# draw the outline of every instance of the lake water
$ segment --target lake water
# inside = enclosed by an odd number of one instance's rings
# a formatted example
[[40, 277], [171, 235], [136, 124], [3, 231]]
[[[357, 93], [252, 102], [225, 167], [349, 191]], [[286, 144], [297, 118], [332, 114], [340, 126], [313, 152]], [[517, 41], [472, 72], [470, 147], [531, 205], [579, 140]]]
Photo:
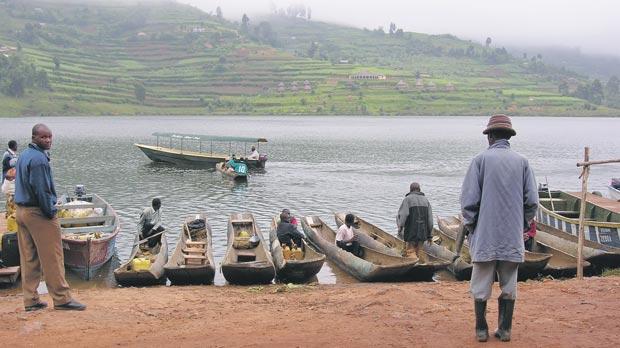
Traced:
[[[218, 267], [215, 283], [221, 286], [225, 281], [218, 269], [225, 251], [227, 218], [233, 212], [250, 211], [254, 214], [266, 239], [271, 218], [287, 207], [297, 216], [315, 214], [335, 228], [333, 212], [350, 211], [395, 234], [395, 215], [411, 181], [418, 181], [431, 202], [435, 215], [451, 215], [458, 212], [458, 197], [463, 176], [472, 157], [487, 147], [486, 138], [481, 134], [488, 117], [243, 117], [106, 117], [0, 118], [0, 145], [16, 138], [21, 151], [28, 141], [32, 124], [45, 122], [53, 130], [52, 166], [59, 195], [77, 184], [84, 184], [90, 192], [98, 193], [118, 210], [123, 228], [117, 239], [117, 258], [125, 261], [130, 253], [139, 213], [155, 196], [162, 199], [164, 224], [169, 229], [168, 240], [172, 252], [185, 216], [203, 211], [208, 214], [213, 228], [214, 254]], [[518, 134], [511, 141], [513, 148], [528, 157], [539, 182], [547, 182], [552, 189], [580, 190], [579, 170], [575, 164], [582, 159], [584, 146], [591, 146], [591, 159], [620, 158], [620, 118], [512, 118]], [[133, 143], [155, 143], [152, 132], [175, 132], [201, 134], [264, 137], [270, 141], [260, 149], [269, 156], [265, 173], [251, 175], [247, 184], [234, 184], [213, 170], [185, 169], [151, 162]], [[592, 168], [588, 187], [606, 194], [610, 178], [620, 176], [619, 165], [603, 165]], [[326, 265], [318, 276], [320, 283], [346, 282], [352, 279]], [[98, 280], [85, 284], [70, 276], [72, 286], [113, 285], [110, 266], [101, 273]], [[232, 150], [242, 155], [243, 146]]]

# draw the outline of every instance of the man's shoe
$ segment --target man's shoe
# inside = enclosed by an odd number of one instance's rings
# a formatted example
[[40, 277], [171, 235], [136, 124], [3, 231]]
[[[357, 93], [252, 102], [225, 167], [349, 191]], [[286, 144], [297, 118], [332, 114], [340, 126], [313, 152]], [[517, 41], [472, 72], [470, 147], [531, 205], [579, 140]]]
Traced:
[[56, 310], [76, 310], [81, 311], [86, 309], [86, 305], [80, 303], [75, 300], [71, 300], [71, 301], [65, 304], [59, 305], [55, 305], [54, 308]]
[[30, 306], [25, 306], [25, 311], [29, 312], [32, 311], [41, 310], [47, 308], [48, 304], [46, 302], [40, 301]]

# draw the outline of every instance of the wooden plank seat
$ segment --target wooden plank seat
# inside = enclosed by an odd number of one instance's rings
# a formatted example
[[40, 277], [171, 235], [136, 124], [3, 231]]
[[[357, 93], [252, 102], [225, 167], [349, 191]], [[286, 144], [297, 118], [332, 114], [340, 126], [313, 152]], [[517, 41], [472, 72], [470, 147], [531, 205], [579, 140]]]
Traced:
[[191, 254], [194, 253], [204, 254], [205, 250], [204, 248], [185, 248], [181, 250], [185, 253]]
[[200, 255], [183, 255], [183, 258], [188, 259], [194, 259], [199, 260], [197, 259], [204, 260], [206, 259], [206, 256]]
[[205, 246], [207, 243], [203, 241], [186, 241], [186, 245], [189, 246]]
[[69, 205], [65, 204], [56, 206], [57, 209], [59, 210], [63, 209], [64, 210], [83, 209], [96, 208], [101, 208], [105, 209], [107, 205], [103, 204], [94, 204], [85, 202], [84, 204], [79, 204]]
[[236, 220], [232, 220], [231, 223], [234, 224], [253, 224], [254, 222], [253, 220], [249, 219], [238, 219]]
[[103, 216], [86, 217], [78, 218], [60, 218], [59, 221], [61, 225], [70, 224], [83, 224], [85, 223], [90, 224], [94, 223], [108, 225], [113, 222], [115, 217], [111, 215]]

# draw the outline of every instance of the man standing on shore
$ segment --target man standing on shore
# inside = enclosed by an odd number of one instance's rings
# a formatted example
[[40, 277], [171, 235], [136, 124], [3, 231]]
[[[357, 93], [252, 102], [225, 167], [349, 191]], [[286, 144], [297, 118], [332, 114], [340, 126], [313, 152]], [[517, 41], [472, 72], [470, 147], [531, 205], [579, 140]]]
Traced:
[[17, 142], [14, 140], [10, 140], [8, 143], [8, 147], [3, 155], [2, 160], [2, 180], [0, 180], [0, 183], [4, 182], [5, 177], [8, 170], [15, 167], [18, 156], [17, 153]]
[[535, 178], [526, 158], [511, 150], [509, 139], [516, 134], [509, 117], [505, 115], [495, 115], [490, 118], [486, 129], [482, 132], [487, 136], [489, 148], [475, 157], [471, 163], [464, 180], [460, 199], [463, 218], [463, 232], [459, 236], [461, 241], [465, 234], [469, 235], [470, 250], [473, 266], [470, 288], [475, 304], [476, 328], [477, 339], [482, 342], [488, 340], [488, 328], [485, 316], [487, 300], [491, 297], [493, 283], [497, 272], [501, 292], [498, 301], [499, 307], [498, 328], [494, 335], [502, 341], [510, 341], [513, 312], [517, 293], [517, 276], [518, 266], [524, 259], [523, 227], [534, 218], [538, 204], [538, 197]]
[[403, 250], [403, 255], [406, 256], [410, 245], [412, 244], [417, 257], [422, 264], [426, 261], [425, 256], [419, 251], [420, 245], [427, 241], [430, 243], [432, 235], [433, 223], [433, 218], [431, 205], [421, 190], [419, 183], [414, 182], [410, 184], [410, 191], [405, 197], [400, 206], [397, 218], [398, 236], [405, 241], [405, 250]]
[[66, 282], [60, 224], [56, 216], [57, 210], [56, 206], [57, 198], [47, 152], [52, 146], [52, 132], [45, 124], [36, 124], [32, 129], [32, 142], [19, 158], [16, 168], [15, 191], [15, 202], [17, 206], [18, 243], [19, 247], [25, 310], [32, 311], [46, 308], [47, 304], [39, 299], [37, 288], [41, 279], [42, 271], [49, 292], [52, 297], [55, 310], [84, 310], [86, 306], [74, 300], [71, 295], [68, 283]]

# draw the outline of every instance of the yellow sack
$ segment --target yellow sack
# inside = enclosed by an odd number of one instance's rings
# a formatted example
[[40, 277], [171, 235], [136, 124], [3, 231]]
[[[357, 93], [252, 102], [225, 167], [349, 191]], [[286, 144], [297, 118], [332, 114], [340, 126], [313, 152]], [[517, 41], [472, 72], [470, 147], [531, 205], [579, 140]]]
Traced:
[[17, 225], [16, 220], [14, 215], [10, 215], [7, 219], [7, 231], [10, 232], [17, 232]]

